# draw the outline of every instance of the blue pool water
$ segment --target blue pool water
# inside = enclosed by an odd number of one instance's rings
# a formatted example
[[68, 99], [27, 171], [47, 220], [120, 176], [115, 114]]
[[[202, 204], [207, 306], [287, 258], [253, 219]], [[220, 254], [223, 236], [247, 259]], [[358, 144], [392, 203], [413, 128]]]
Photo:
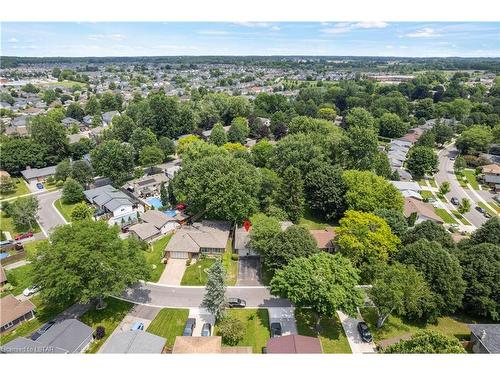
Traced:
[[158, 198], [154, 197], [150, 197], [145, 200], [150, 204], [156, 209], [157, 209], [163, 206], [161, 200]]
[[0, 253], [0, 259], [3, 259], [9, 256], [9, 254], [7, 253]]
[[175, 217], [176, 213], [176, 211], [174, 210], [167, 210], [163, 212], [169, 217]]

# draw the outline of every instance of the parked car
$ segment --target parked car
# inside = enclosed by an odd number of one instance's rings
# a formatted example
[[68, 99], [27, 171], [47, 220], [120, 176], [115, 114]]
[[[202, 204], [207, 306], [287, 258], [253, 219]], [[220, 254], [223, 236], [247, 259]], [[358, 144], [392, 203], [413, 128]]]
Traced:
[[459, 203], [460, 203], [458, 198], [456, 197], [452, 197], [451, 199], [451, 203], [454, 205], [459, 205]]
[[26, 297], [28, 297], [36, 293], [40, 290], [40, 287], [38, 286], [32, 286], [25, 289], [24, 288], [23, 295]]
[[35, 332], [31, 335], [31, 339], [35, 341], [43, 334], [49, 329], [57, 322], [54, 321], [50, 321], [46, 323]]
[[231, 308], [242, 308], [246, 307], [246, 301], [239, 298], [229, 298], [228, 301], [228, 307]]
[[129, 231], [129, 227], [122, 227], [121, 230], [122, 233], [128, 233]]
[[480, 213], [484, 215], [485, 214], [485, 210], [481, 207], [480, 206], [476, 206], [475, 209]]
[[361, 337], [362, 341], [369, 343], [373, 341], [373, 338], [370, 332], [369, 331], [367, 324], [363, 321], [362, 321], [358, 323], [357, 327]]
[[141, 322], [137, 322], [133, 324], [131, 328], [131, 331], [136, 331], [140, 330], [143, 331], [144, 329], [144, 324]]
[[282, 328], [280, 323], [278, 322], [274, 322], [270, 324], [271, 332], [271, 337], [277, 337], [282, 336]]
[[33, 236], [33, 233], [31, 232], [25, 232], [27, 233], [23, 233], [16, 236], [15, 239], [17, 241], [24, 239], [29, 238]]
[[186, 322], [182, 336], [191, 336], [193, 335], [193, 331], [196, 325], [196, 319], [192, 318], [188, 318]]
[[42, 183], [38, 183], [37, 182], [36, 187], [41, 190], [42, 189], [44, 189], [44, 185]]
[[204, 324], [201, 331], [201, 336], [211, 336], [212, 328], [210, 323], [204, 323]]
[[0, 248], [6, 247], [13, 244], [15, 242], [12, 240], [5, 240], [0, 242]]

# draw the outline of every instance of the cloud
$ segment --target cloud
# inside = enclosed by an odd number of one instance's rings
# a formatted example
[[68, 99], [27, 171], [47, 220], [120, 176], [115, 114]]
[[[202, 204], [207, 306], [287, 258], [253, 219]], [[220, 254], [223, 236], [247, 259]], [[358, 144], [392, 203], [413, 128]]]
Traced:
[[[389, 24], [385, 22], [375, 21], [377, 22], [369, 22], [347, 23], [338, 23], [333, 26], [335, 27], [321, 29], [321, 32], [328, 34], [337, 34], [346, 33], [353, 30], [360, 29], [365, 29], [384, 28], [388, 26]], [[321, 23], [321, 25], [325, 26], [325, 23]]]
[[220, 30], [203, 30], [199, 31], [199, 34], [204, 35], [229, 35], [230, 33], [226, 31]]
[[257, 28], [267, 28], [272, 26], [271, 24], [264, 22], [235, 22], [235, 24], [246, 27]]
[[109, 40], [118, 41], [125, 40], [126, 38], [126, 36], [122, 34], [92, 34], [88, 36], [89, 41], [90, 40], [95, 40], [93, 41], [100, 40]]
[[428, 38], [439, 37], [443, 35], [438, 33], [434, 30], [435, 29], [430, 28], [424, 28], [411, 33], [406, 34], [406, 37], [413, 38]]
[[384, 28], [388, 26], [389, 24], [385, 22], [375, 21], [377, 22], [362, 22], [354, 24], [354, 28], [370, 29], [373, 28]]
[[15, 38], [11, 38], [7, 41], [11, 43], [15, 43], [19, 42], [19, 40]]

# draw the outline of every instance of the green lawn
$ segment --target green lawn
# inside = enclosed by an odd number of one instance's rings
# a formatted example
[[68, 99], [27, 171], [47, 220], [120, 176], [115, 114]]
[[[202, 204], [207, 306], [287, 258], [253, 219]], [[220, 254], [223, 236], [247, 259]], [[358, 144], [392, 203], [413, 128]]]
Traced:
[[181, 281], [181, 285], [196, 286], [201, 286], [206, 285], [208, 274], [207, 276], [206, 270], [212, 266], [215, 262], [215, 258], [206, 258], [204, 259], [200, 259], [195, 263], [187, 267], [184, 273], [183, 277]]
[[435, 188], [437, 188], [438, 187], [436, 183], [434, 178], [430, 179], [428, 181], [431, 186]]
[[420, 186], [424, 187], [428, 187], [428, 186], [425, 179], [423, 178], [419, 180], [418, 183]]
[[492, 201], [488, 202], [490, 206], [491, 206], [496, 209], [497, 214], [500, 214], [500, 205], [495, 201]]
[[224, 254], [222, 260], [227, 273], [226, 278], [226, 282], [228, 286], [232, 286], [236, 285], [238, 272], [238, 260], [232, 260], [231, 258], [233, 251], [232, 243], [232, 239], [229, 237], [225, 253]]
[[93, 308], [82, 315], [80, 320], [84, 323], [90, 326], [95, 330], [99, 326], [103, 326], [105, 329], [105, 335], [102, 339], [93, 341], [85, 353], [96, 353], [102, 345], [116, 328], [133, 306], [132, 303], [112, 298], [106, 298], [107, 307], [102, 310], [97, 310]]
[[48, 306], [43, 304], [39, 296], [32, 296], [31, 301], [36, 307], [35, 318], [29, 321], [24, 322], [17, 327], [16, 329], [5, 334], [0, 334], [0, 346], [18, 337], [22, 337], [27, 336], [36, 330], [42, 325], [56, 316], [65, 310], [70, 305], [52, 305]]
[[0, 230], [3, 232], [9, 232], [13, 238], [17, 235], [22, 233], [29, 232], [30, 230], [34, 233], [40, 232], [40, 226], [35, 222], [32, 229], [27, 226], [15, 226], [12, 218], [7, 216], [4, 212], [0, 210]]
[[67, 222], [71, 222], [71, 212], [72, 212], [74, 208], [78, 203], [72, 204], [68, 204], [63, 202], [61, 198], [54, 202], [54, 204], [58, 211], [60, 212]]
[[0, 200], [16, 197], [26, 194], [27, 194], [31, 193], [28, 187], [22, 178], [12, 178], [12, 180], [15, 184], [15, 190], [9, 193], [0, 193]]
[[[240, 320], [244, 325], [244, 337], [236, 346], [251, 346], [253, 353], [262, 353], [262, 349], [267, 345], [267, 342], [270, 337], [269, 324], [269, 317], [267, 309], [233, 309], [227, 311], [227, 314]], [[215, 330], [215, 335], [219, 334], [216, 325]]]
[[324, 222], [323, 219], [317, 217], [311, 210], [307, 209], [305, 209], [303, 217], [299, 220], [299, 225], [303, 226], [309, 230], [321, 229], [325, 229], [332, 226], [332, 224], [330, 223]]
[[26, 264], [26, 265], [10, 270], [5, 271], [8, 282], [12, 287], [12, 289], [6, 291], [1, 294], [1, 296], [8, 294], [12, 294], [16, 296], [22, 293], [24, 289], [31, 286], [33, 282], [32, 269], [33, 268], [32, 264]]
[[474, 319], [461, 316], [450, 316], [438, 318], [437, 324], [426, 324], [407, 322], [395, 315], [391, 315], [380, 329], [376, 329], [377, 315], [376, 308], [363, 308], [361, 311], [363, 317], [369, 326], [370, 330], [374, 337], [375, 343], [387, 339], [400, 337], [409, 334], [413, 334], [423, 329], [427, 329], [436, 331], [448, 336], [453, 336], [461, 340], [465, 340], [469, 338], [470, 334], [470, 330], [466, 323], [477, 323]]
[[434, 208], [435, 212], [445, 223], [452, 224], [457, 224], [456, 220], [444, 209], [440, 208]]
[[428, 190], [422, 190], [420, 193], [423, 199], [426, 199], [435, 198], [434, 194], [432, 194], [434, 193]]
[[483, 208], [483, 209], [489, 213], [494, 216], [496, 215], [496, 212], [491, 209], [485, 204], [482, 202], [478, 202], [478, 205]]
[[36, 254], [36, 247], [42, 243], [44, 243], [48, 241], [49, 240], [36, 240], [32, 241], [23, 243], [23, 246], [26, 253], [28, 259], [33, 258]]
[[63, 81], [53, 82], [49, 82], [47, 85], [50, 87], [59, 87], [59, 86], [67, 88], [71, 88], [75, 85], [78, 85], [82, 87], [82, 89], [85, 89], [87, 86], [87, 84], [85, 83], [75, 81], [65, 80]]
[[468, 169], [464, 169], [462, 173], [466, 178], [469, 184], [471, 185], [474, 190], [479, 190], [479, 184], [476, 178], [475, 171], [476, 170]]
[[172, 348], [175, 341], [176, 336], [182, 336], [184, 327], [189, 314], [189, 309], [163, 308], [158, 314], [148, 327], [147, 332], [163, 337], [167, 339], [166, 345], [170, 348]]
[[165, 268], [165, 264], [161, 261], [163, 257], [163, 252], [173, 234], [170, 234], [152, 243], [148, 251], [144, 253], [147, 262], [150, 267], [150, 276], [148, 280], [152, 282], [157, 282], [160, 278]]
[[463, 172], [455, 172], [456, 178], [459, 183], [461, 187], [466, 188], [468, 188], [466, 183], [467, 179], [465, 178], [464, 180], [464, 177]]
[[319, 336], [315, 329], [316, 321], [316, 315], [311, 309], [296, 309], [295, 312], [298, 334], [308, 336], [318, 337], [320, 339], [324, 353], [346, 353], [348, 354], [352, 352], [342, 326], [338, 317], [336, 316], [332, 319], [323, 318], [320, 322]]
[[471, 225], [469, 221], [457, 211], [455, 210], [450, 211], [465, 225]]

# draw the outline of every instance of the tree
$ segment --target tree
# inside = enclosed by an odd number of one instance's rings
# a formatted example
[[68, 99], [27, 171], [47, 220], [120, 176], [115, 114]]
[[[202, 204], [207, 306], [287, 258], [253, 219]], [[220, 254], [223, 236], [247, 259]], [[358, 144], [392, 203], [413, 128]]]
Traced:
[[139, 161], [142, 166], [149, 167], [162, 163], [165, 159], [165, 156], [160, 148], [155, 146], [144, 146], [140, 152]]
[[118, 228], [109, 226], [105, 221], [82, 220], [68, 225], [57, 227], [50, 236], [50, 241], [40, 244], [37, 248], [37, 256], [33, 263], [33, 276], [35, 285], [41, 286], [40, 297], [48, 304], [61, 304], [78, 302], [87, 303], [93, 300], [98, 300], [98, 306], [103, 306], [103, 297], [110, 295], [120, 295], [126, 287], [141, 280], [147, 279], [149, 272], [148, 267], [143, 255], [140, 242], [134, 239], [121, 240], [118, 235]]
[[476, 155], [482, 152], [488, 152], [489, 149], [493, 140], [491, 128], [481, 125], [475, 125], [463, 131], [460, 135], [456, 141], [456, 146], [459, 151], [463, 154], [469, 154]]
[[410, 319], [419, 319], [425, 316], [429, 308], [433, 311], [433, 296], [429, 287], [422, 274], [416, 271], [414, 267], [396, 263], [393, 265], [386, 267], [382, 273], [377, 276], [372, 287], [368, 292], [369, 297], [377, 307], [378, 315], [377, 328], [381, 328], [389, 316], [394, 313], [400, 316]]
[[231, 142], [244, 144], [246, 143], [246, 139], [249, 135], [249, 131], [248, 120], [241, 117], [237, 117], [232, 120], [230, 128], [228, 132], [227, 137], [228, 141]]
[[9, 136], [2, 136], [0, 143], [0, 164], [2, 168], [11, 174], [18, 174], [28, 166], [39, 168], [46, 166], [47, 164], [46, 148], [42, 145], [29, 138], [25, 138]]
[[51, 89], [44, 91], [42, 99], [46, 104], [47, 105], [49, 105], [57, 99], [57, 95], [55, 91]]
[[136, 155], [140, 155], [143, 148], [147, 146], [151, 146], [158, 147], [158, 142], [156, 137], [154, 133], [148, 128], [136, 128], [132, 133], [130, 137], [129, 142], [133, 147], [136, 153]]
[[94, 95], [90, 97], [85, 106], [85, 114], [94, 116], [96, 115], [100, 115], [101, 111], [100, 105], [98, 100], [96, 96]]
[[374, 167], [374, 160], [379, 153], [378, 148], [378, 140], [376, 132], [372, 127], [364, 128], [356, 126], [352, 126], [348, 128], [347, 135], [348, 136], [343, 139], [341, 147], [345, 156], [345, 163], [349, 169], [372, 170]]
[[414, 243], [406, 245], [398, 254], [398, 260], [405, 264], [412, 265], [423, 274], [431, 289], [434, 292], [438, 314], [453, 313], [461, 304], [465, 289], [465, 283], [462, 278], [463, 271], [456, 257], [446, 250], [437, 242], [421, 239]]
[[224, 310], [226, 301], [225, 294], [226, 290], [225, 279], [225, 269], [219, 257], [209, 269], [207, 273], [208, 275], [205, 294], [201, 305], [206, 308], [211, 314], [215, 316], [215, 320], [218, 321], [224, 316]]
[[426, 175], [424, 174], [432, 174], [436, 172], [438, 164], [438, 158], [436, 154], [432, 148], [421, 146], [417, 146], [410, 149], [409, 154], [407, 160], [407, 167], [410, 172], [415, 179], [420, 179]]
[[133, 171], [134, 165], [134, 151], [131, 145], [123, 144], [115, 140], [106, 141], [98, 145], [95, 149], [91, 151], [91, 157], [92, 165], [97, 175], [108, 177], [117, 185], [121, 185]]
[[367, 110], [363, 108], [358, 107], [350, 110], [345, 119], [346, 124], [348, 128], [353, 127], [358, 127], [364, 129], [375, 128], [375, 121], [372, 115]]
[[393, 209], [375, 209], [374, 214], [380, 217], [385, 220], [391, 229], [392, 233], [401, 238], [405, 234], [408, 229], [408, 224], [406, 219], [404, 215], [400, 212]]
[[464, 214], [470, 211], [471, 207], [471, 201], [467, 198], [463, 198], [460, 202], [458, 206], [458, 212], [463, 215]]
[[500, 281], [500, 246], [489, 243], [482, 244], [467, 246], [460, 246], [458, 251], [455, 253], [463, 270], [463, 275], [466, 285], [463, 302], [463, 306], [466, 311], [478, 316], [484, 317], [498, 321], [500, 318], [500, 301], [498, 296]]
[[85, 113], [83, 109], [76, 103], [72, 103], [67, 107], [66, 112], [66, 116], [77, 120], [81, 122], [83, 121], [83, 117], [85, 116]]
[[222, 124], [218, 123], [213, 126], [209, 139], [209, 142], [218, 146], [221, 146], [227, 142], [227, 136]]
[[[112, 136], [118, 140], [124, 142], [128, 142], [134, 132], [137, 128], [137, 127], [132, 118], [124, 114], [120, 116], [114, 116], [112, 120]], [[148, 132], [145, 130], [139, 134], [142, 136], [149, 137], [146, 141], [150, 141], [155, 142], [156, 138], [151, 136], [152, 132]], [[146, 136], [143, 132], [147, 132]], [[133, 140], [137, 142], [137, 138]]]
[[262, 213], [258, 213], [251, 218], [252, 228], [249, 235], [250, 237], [250, 246], [264, 258], [270, 249], [273, 243], [273, 239], [281, 233], [281, 228], [279, 223], [277, 219], [273, 217], [267, 216]]
[[400, 241], [391, 231], [390, 227], [385, 220], [373, 214], [362, 212], [348, 210], [339, 222], [340, 224], [336, 231], [335, 243], [341, 254], [349, 258], [353, 265], [361, 269], [363, 281], [369, 281], [373, 278], [374, 268], [378, 267], [396, 254]]
[[14, 202], [9, 205], [8, 213], [12, 218], [15, 226], [20, 227], [28, 227], [33, 231], [33, 226], [36, 222], [38, 209], [39, 207], [37, 198], [33, 196], [28, 196], [26, 197], [21, 197], [17, 198]]
[[62, 201], [67, 204], [72, 204], [77, 203], [83, 200], [84, 196], [83, 191], [83, 187], [77, 181], [70, 177], [68, 177], [65, 182], [62, 191]]
[[453, 239], [451, 235], [443, 226], [432, 221], [427, 220], [420, 223], [409, 229], [402, 238], [403, 245], [411, 244], [421, 239], [425, 239], [429, 241], [434, 241], [438, 243], [445, 248], [452, 249], [455, 245]]
[[279, 189], [277, 199], [279, 204], [285, 211], [292, 222], [297, 223], [302, 216], [304, 207], [304, 187], [302, 177], [300, 171], [296, 168], [290, 165], [284, 172], [282, 178], [283, 178], [282, 183]]
[[439, 194], [442, 196], [444, 196], [451, 191], [449, 182], [447, 181], [445, 181], [440, 185], [439, 190]]
[[182, 138], [178, 140], [177, 151], [177, 155], [182, 155], [186, 149], [187, 150], [192, 144], [199, 143], [203, 142], [198, 136], [194, 135], [189, 135], [187, 136]]
[[0, 193], [5, 194], [11, 193], [15, 191], [16, 189], [15, 183], [11, 177], [2, 175], [1, 177], [0, 175]]
[[258, 167], [265, 167], [269, 166], [271, 160], [274, 154], [274, 147], [268, 140], [264, 139], [256, 143], [251, 149], [251, 154], [253, 159], [253, 163]]
[[485, 243], [498, 244], [500, 243], [500, 218], [496, 216], [491, 218], [487, 221], [478, 229], [473, 233], [468, 243], [473, 245]]
[[403, 198], [401, 194], [391, 183], [369, 171], [348, 170], [344, 172], [342, 176], [347, 190], [345, 196], [346, 204], [348, 209], [359, 211], [372, 212], [377, 209], [383, 208], [388, 209], [393, 209], [401, 212], [403, 207]]
[[46, 148], [48, 156], [49, 162], [55, 162], [62, 159], [67, 154], [68, 148], [68, 136], [67, 138], [66, 130], [63, 125], [47, 115], [46, 116], [38, 115], [31, 120], [30, 129], [32, 139]]
[[94, 175], [93, 170], [91, 165], [88, 161], [84, 160], [77, 160], [72, 163], [71, 168], [71, 172], [70, 176], [81, 184], [84, 185], [93, 181], [93, 177]]
[[173, 140], [167, 137], [160, 137], [159, 142], [160, 147], [166, 157], [167, 157], [176, 153], [176, 148], [175, 144]]
[[457, 338], [446, 336], [437, 332], [429, 330], [425, 330], [415, 333], [410, 340], [402, 340], [399, 342], [388, 346], [384, 351], [384, 353], [391, 354], [465, 354], [466, 352]]
[[163, 182], [160, 187], [160, 197], [162, 204], [162, 206], [166, 207], [169, 203], [169, 199], [168, 192], [165, 186], [165, 183]]
[[432, 132], [435, 136], [435, 142], [440, 145], [442, 145], [451, 140], [451, 139], [453, 135], [453, 129], [449, 126], [445, 124], [437, 123], [433, 126]]
[[72, 221], [76, 221], [87, 220], [91, 219], [94, 213], [94, 212], [93, 208], [88, 205], [84, 202], [81, 202], [76, 204], [71, 212], [70, 216]]
[[103, 125], [103, 121], [102, 116], [99, 112], [98, 114], [93, 115], [91, 125], [92, 129], [93, 128], [99, 127]]
[[57, 164], [55, 172], [54, 177], [57, 181], [65, 181], [71, 175], [72, 167], [70, 162], [67, 158]]
[[271, 293], [290, 300], [297, 307], [310, 307], [317, 315], [317, 324], [323, 316], [330, 318], [335, 316], [338, 309], [354, 317], [357, 307], [362, 306], [363, 300], [361, 290], [357, 287], [359, 280], [358, 272], [352, 265], [350, 261], [339, 254], [332, 255], [323, 251], [307, 258], [301, 257], [293, 259], [290, 263], [281, 270], [277, 270], [270, 284]]
[[396, 114], [392, 113], [384, 113], [379, 120], [379, 129], [380, 135], [390, 138], [398, 138], [402, 136], [407, 132], [408, 128], [407, 124], [402, 121], [400, 117]]
[[337, 114], [334, 108], [324, 107], [324, 108], [320, 108], [318, 111], [318, 116], [319, 118], [331, 121], [335, 121]]
[[321, 163], [318, 167], [307, 174], [305, 181], [305, 193], [307, 201], [311, 209], [329, 221], [339, 218], [343, 214], [346, 205], [344, 197], [346, 192], [346, 186], [342, 178], [342, 170], [338, 167], [325, 163]]
[[238, 319], [230, 315], [226, 315], [218, 324], [218, 334], [222, 337], [222, 341], [227, 345], [234, 346], [238, 344], [242, 340], [245, 335], [245, 325]]
[[307, 257], [316, 253], [319, 251], [315, 240], [306, 228], [294, 225], [277, 234], [272, 240], [263, 257], [264, 263], [270, 271], [282, 268], [291, 262], [291, 260], [300, 257]]
[[174, 193], [173, 187], [173, 183], [169, 183], [167, 187], [168, 197], [168, 201], [173, 208], [177, 203], [177, 200]]

